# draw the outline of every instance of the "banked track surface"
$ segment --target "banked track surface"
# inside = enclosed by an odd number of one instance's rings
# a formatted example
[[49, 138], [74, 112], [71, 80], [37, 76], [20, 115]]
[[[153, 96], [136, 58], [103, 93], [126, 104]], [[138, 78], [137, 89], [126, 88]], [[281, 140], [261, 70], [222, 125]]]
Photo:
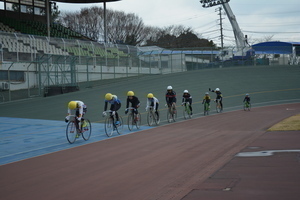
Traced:
[[0, 166], [1, 177], [0, 182], [0, 192], [2, 200], [63, 199], [85, 199], [126, 200], [181, 199], [198, 185], [231, 160], [234, 156], [248, 145], [266, 133], [266, 129], [285, 118], [299, 113], [300, 104], [285, 104], [281, 105], [253, 108], [251, 112], [239, 111], [227, 112], [215, 115], [184, 121], [147, 130], [120, 137], [110, 139], [17, 162]]

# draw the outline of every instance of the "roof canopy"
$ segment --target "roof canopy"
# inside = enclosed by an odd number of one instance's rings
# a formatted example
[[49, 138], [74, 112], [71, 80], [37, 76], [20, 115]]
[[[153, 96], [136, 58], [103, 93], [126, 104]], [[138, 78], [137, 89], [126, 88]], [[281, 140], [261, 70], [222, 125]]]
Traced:
[[255, 51], [256, 54], [292, 54], [293, 50], [293, 44], [288, 42], [262, 42], [264, 43], [260, 43], [253, 45], [252, 46], [252, 47]]

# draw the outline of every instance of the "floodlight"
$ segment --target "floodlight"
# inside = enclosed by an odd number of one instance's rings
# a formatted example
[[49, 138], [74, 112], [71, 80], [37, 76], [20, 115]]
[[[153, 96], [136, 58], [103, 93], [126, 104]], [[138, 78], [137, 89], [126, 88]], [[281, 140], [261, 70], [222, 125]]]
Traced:
[[200, 0], [200, 2], [202, 5], [202, 7], [206, 8], [216, 6], [222, 4], [227, 3], [231, 0]]

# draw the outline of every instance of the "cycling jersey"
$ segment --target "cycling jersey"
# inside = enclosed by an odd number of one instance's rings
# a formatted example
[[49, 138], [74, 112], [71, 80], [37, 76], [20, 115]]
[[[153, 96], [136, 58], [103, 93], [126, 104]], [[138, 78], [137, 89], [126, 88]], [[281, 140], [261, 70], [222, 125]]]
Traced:
[[189, 102], [189, 108], [191, 111], [192, 113], [192, 96], [188, 93], [184, 93], [182, 97], [184, 97], [182, 99], [182, 103], [186, 103]]
[[177, 101], [176, 96], [176, 92], [174, 91], [169, 91], [171, 92], [167, 92], [166, 95], [166, 100], [167, 104], [169, 104], [176, 103], [176, 99]]
[[246, 96], [243, 101], [243, 102], [247, 101], [245, 102], [250, 102], [250, 97], [248, 96]]
[[184, 93], [182, 97], [184, 97], [182, 99], [182, 103], [186, 102], [190, 102], [188, 103], [192, 104], [192, 96], [188, 93]]
[[[84, 103], [84, 102], [76, 100], [74, 101], [77, 103], [77, 107], [73, 110], [76, 110], [76, 116], [80, 116], [79, 115], [83, 116], [85, 113], [87, 109], [87, 107]], [[71, 115], [71, 109], [68, 108], [68, 114]]]
[[203, 100], [203, 104], [204, 102], [209, 103], [210, 103], [211, 99], [210, 100], [210, 96], [204, 96]]
[[157, 110], [159, 102], [159, 100], [155, 97], [151, 98], [149, 98], [147, 99], [147, 103], [146, 107], [149, 108], [147, 107], [152, 106], [154, 110]]
[[128, 96], [127, 101], [126, 108], [130, 107], [129, 106], [129, 103], [131, 103], [132, 107], [136, 108], [140, 105], [140, 101], [139, 100], [136, 96], [132, 96], [132, 98], [131, 100]]
[[105, 100], [104, 110], [107, 110], [107, 106], [109, 102], [111, 105], [111, 109], [109, 110], [116, 111], [121, 107], [121, 102], [117, 97], [116, 95], [112, 95], [112, 99], [110, 100]]
[[215, 92], [217, 95], [216, 99], [222, 99], [222, 93], [219, 91], [215, 91]]
[[211, 92], [215, 92], [217, 95], [216, 100], [219, 100], [221, 107], [222, 111], [223, 109], [222, 97], [223, 99], [222, 94], [220, 91], [217, 91], [211, 90]]

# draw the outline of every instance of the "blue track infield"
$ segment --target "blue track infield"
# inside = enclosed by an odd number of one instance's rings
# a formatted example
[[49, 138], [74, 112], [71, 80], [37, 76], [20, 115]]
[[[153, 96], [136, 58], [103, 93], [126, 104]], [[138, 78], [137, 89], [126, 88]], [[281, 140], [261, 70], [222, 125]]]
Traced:
[[[88, 141], [84, 141], [82, 137], [79, 137], [74, 144], [69, 144], [66, 138], [66, 123], [62, 121], [31, 119], [16, 118], [0, 117], [0, 165], [7, 164], [13, 162], [58, 151], [75, 147], [111, 138], [121, 136], [115, 133], [111, 137], [107, 137], [104, 130], [104, 125], [101, 123], [92, 123], [92, 133], [91, 137]], [[137, 130], [131, 131], [128, 130], [127, 125], [124, 125], [122, 136], [128, 134], [138, 131]], [[139, 130], [145, 130], [154, 127], [145, 126], [141, 126]]]

